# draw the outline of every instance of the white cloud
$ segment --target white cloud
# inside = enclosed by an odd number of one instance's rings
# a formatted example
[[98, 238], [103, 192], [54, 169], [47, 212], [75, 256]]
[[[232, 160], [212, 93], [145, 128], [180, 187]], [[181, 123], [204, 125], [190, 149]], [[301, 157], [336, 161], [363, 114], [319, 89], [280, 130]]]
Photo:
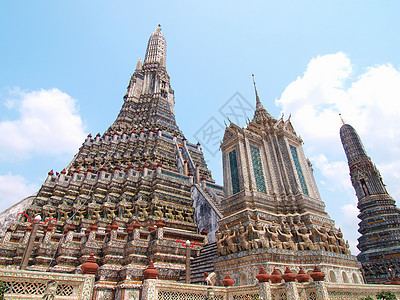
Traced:
[[[327, 157], [321, 153], [316, 156], [311, 158], [313, 162], [317, 165], [325, 179], [322, 183], [327, 186], [327, 188], [331, 190], [338, 189], [345, 189], [351, 192], [353, 188], [351, 184], [350, 179], [347, 162], [341, 161], [329, 161]], [[343, 176], [344, 173], [348, 176]]]
[[13, 175], [10, 173], [6, 175], [0, 175], [0, 196], [1, 194], [0, 211], [1, 211], [7, 208], [26, 197], [33, 194], [33, 193], [37, 192], [39, 187], [33, 184], [28, 183], [28, 182], [23, 176], [19, 175]]
[[[319, 56], [311, 60], [303, 76], [298, 78], [285, 89], [277, 103], [286, 115], [292, 114], [292, 121], [296, 130], [303, 138], [305, 142], [306, 153], [311, 157], [314, 164], [325, 177], [323, 181], [328, 185], [335, 187], [351, 187], [344, 182], [349, 181], [347, 163], [339, 136], [339, 131], [341, 124], [338, 114], [341, 113], [348, 123], [356, 129], [374, 163], [382, 167], [385, 181], [390, 182], [400, 179], [400, 175], [394, 166], [400, 166], [400, 131], [397, 126], [400, 114], [400, 72], [389, 64], [379, 65], [367, 68], [363, 74], [354, 78], [352, 62], [343, 52]], [[345, 178], [340, 180], [341, 184], [338, 184], [338, 178]]]
[[349, 243], [352, 254], [358, 254], [359, 252], [358, 247], [357, 249], [358, 242], [353, 232], [357, 232], [358, 228], [358, 224], [360, 221], [357, 216], [359, 213], [359, 211], [356, 205], [352, 204], [347, 204], [341, 207], [341, 209], [343, 216], [340, 223], [341, 224], [337, 223], [342, 226], [342, 230], [345, 238], [349, 238]]
[[398, 128], [400, 113], [400, 72], [390, 64], [378, 65], [366, 68], [360, 75], [354, 74], [354, 68], [347, 54], [340, 53], [319, 56], [311, 60], [304, 74], [288, 85], [276, 103], [282, 108], [282, 112], [286, 115], [292, 114], [292, 122], [296, 131], [305, 141], [305, 152], [311, 159], [317, 171], [322, 175], [319, 181], [320, 187], [334, 193], [336, 200], [336, 220], [338, 225], [343, 227], [344, 237], [349, 239], [353, 254], [360, 252], [355, 248], [359, 220], [357, 216], [358, 210], [354, 203], [355, 199], [353, 189], [351, 185], [347, 163], [343, 148], [340, 141], [339, 131], [341, 124], [338, 114], [341, 113], [345, 120], [357, 130], [369, 155], [380, 170], [389, 191], [395, 199], [400, 199], [400, 188], [398, 184], [400, 177], [400, 132]]
[[18, 118], [14, 120], [6, 120], [3, 116], [0, 122], [0, 143], [2, 146], [0, 149], [0, 160], [6, 160], [27, 159], [36, 154], [54, 155], [68, 153], [74, 153], [84, 140], [85, 136], [83, 125], [75, 100], [68, 95], [55, 88], [48, 90], [42, 89], [38, 91], [23, 92], [18, 90], [12, 92], [17, 95], [17, 99], [7, 99], [2, 102], [10, 111], [15, 110], [18, 114]]

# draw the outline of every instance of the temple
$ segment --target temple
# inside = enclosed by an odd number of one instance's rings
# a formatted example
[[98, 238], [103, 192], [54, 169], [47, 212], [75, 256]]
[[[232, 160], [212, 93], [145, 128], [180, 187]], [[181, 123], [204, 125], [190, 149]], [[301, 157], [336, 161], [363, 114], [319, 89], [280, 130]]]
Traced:
[[391, 278], [396, 275], [400, 274], [400, 210], [396, 207], [394, 199], [388, 194], [379, 171], [368, 156], [356, 131], [350, 124], [344, 124], [340, 130], [340, 136], [349, 165], [351, 181], [356, 193], [358, 200], [358, 207], [361, 213], [357, 216], [362, 220], [359, 224], [359, 231], [361, 235], [358, 246], [360, 253], [357, 258], [362, 264], [366, 279], [368, 283], [384, 282], [387, 278]]
[[[254, 81], [256, 107], [253, 119], [243, 128], [233, 123], [226, 126], [221, 145], [223, 168], [223, 186], [216, 184], [206, 164], [200, 143], [190, 143], [176, 124], [174, 111], [175, 99], [166, 67], [166, 41], [160, 26], [150, 35], [144, 60], [139, 60], [129, 82], [120, 112], [115, 121], [103, 134], [89, 134], [70, 163], [60, 172], [50, 171], [39, 191], [0, 214], [2, 232], [0, 236], [0, 279], [6, 278], [8, 294], [18, 293], [19, 285], [13, 274], [23, 277], [43, 276], [34, 283], [44, 292], [47, 273], [63, 283], [57, 295], [69, 295], [71, 299], [79, 293], [79, 284], [92, 281], [84, 299], [229, 299], [257, 299], [261, 295], [274, 295], [274, 299], [308, 299], [328, 299], [328, 288], [338, 295], [345, 295], [338, 288], [351, 283], [357, 296], [363, 295], [365, 283], [360, 264], [351, 253], [341, 231], [327, 213], [314, 179], [312, 165], [303, 152], [302, 140], [295, 131], [290, 119], [273, 118], [263, 106]], [[398, 266], [399, 244], [399, 214], [393, 200], [386, 192], [379, 173], [368, 158], [356, 133], [348, 124], [341, 128], [341, 135], [349, 161], [353, 184], [356, 189], [361, 212], [359, 258], [362, 262], [368, 281], [386, 267]], [[183, 284], [204, 282], [203, 272], [208, 272], [214, 287]], [[237, 285], [228, 289], [221, 287], [226, 284]], [[384, 260], [391, 264], [382, 266]], [[96, 261], [98, 266], [91, 271]]]
[[221, 146], [223, 162], [225, 197], [221, 204], [224, 217], [219, 222], [219, 231], [217, 231], [217, 245], [219, 257], [215, 261], [216, 272], [221, 278], [228, 270], [231, 277], [242, 285], [253, 284], [260, 264], [271, 272], [275, 269], [282, 274], [287, 266], [298, 273], [300, 265], [306, 270], [311, 270], [317, 263], [325, 274], [329, 275], [325, 280], [332, 282], [350, 283], [359, 283], [363, 281], [356, 258], [350, 254], [348, 243], [344, 240], [341, 230], [335, 227], [334, 222], [325, 211], [325, 204], [321, 199], [313, 175], [311, 163], [304, 155], [301, 138], [297, 135], [289, 119], [274, 119], [263, 106], [254, 83], [256, 102], [256, 108], [253, 119], [244, 129], [232, 123], [227, 127]]
[[191, 242], [193, 258], [206, 241], [215, 241], [215, 232], [218, 228], [217, 222], [221, 215], [218, 207], [223, 190], [221, 186], [216, 185], [206, 164], [200, 145], [188, 142], [176, 123], [174, 112], [174, 94], [166, 68], [166, 40], [159, 26], [149, 39], [144, 62], [140, 59], [130, 80], [121, 110], [115, 121], [104, 134], [89, 135], [69, 165], [59, 172], [50, 171], [37, 195], [30, 197], [3, 213], [7, 220], [2, 228], [7, 229], [0, 243], [0, 264], [4, 267], [18, 267], [29, 239], [32, 221], [36, 215], [41, 215], [43, 221], [39, 227], [33, 252], [27, 270], [73, 273], [80, 272], [80, 267], [93, 251], [95, 260], [101, 262], [97, 275], [98, 292], [105, 297], [116, 289], [116, 285], [140, 284], [143, 277], [143, 271], [151, 259], [159, 272], [159, 278], [178, 281], [184, 279], [186, 259], [186, 240]]

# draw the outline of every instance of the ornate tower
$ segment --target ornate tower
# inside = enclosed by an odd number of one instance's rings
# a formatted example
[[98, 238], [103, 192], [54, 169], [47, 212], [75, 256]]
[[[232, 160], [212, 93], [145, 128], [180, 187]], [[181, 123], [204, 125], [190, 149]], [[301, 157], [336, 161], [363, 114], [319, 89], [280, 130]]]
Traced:
[[250, 284], [257, 273], [260, 263], [271, 272], [274, 267], [283, 272], [286, 265], [297, 271], [300, 265], [307, 269], [312, 269], [315, 264], [319, 264], [327, 276], [327, 280], [333, 282], [361, 282], [360, 266], [355, 257], [351, 255], [341, 231], [334, 226], [334, 222], [325, 211], [325, 204], [321, 199], [314, 179], [311, 163], [304, 155], [301, 138], [297, 135], [289, 119], [275, 119], [264, 108], [255, 89], [256, 99], [256, 108], [253, 120], [243, 129], [232, 123], [226, 128], [221, 147], [223, 158], [225, 199], [221, 202], [224, 216], [219, 222], [220, 229], [217, 233], [217, 242], [219, 257], [215, 265], [221, 277], [228, 271], [239, 284]]
[[92, 251], [100, 265], [97, 275], [98, 286], [106, 298], [113, 290], [140, 284], [143, 271], [151, 258], [162, 279], [179, 280], [185, 268], [186, 246], [179, 241], [190, 240], [194, 245], [193, 249], [198, 250], [204, 243], [203, 226], [209, 233], [209, 240], [214, 238], [220, 213], [216, 204], [223, 188], [215, 184], [207, 167], [199, 144], [189, 143], [176, 124], [174, 112], [174, 94], [166, 68], [166, 42], [159, 26], [149, 39], [144, 64], [140, 59], [130, 80], [121, 110], [116, 120], [103, 135], [89, 135], [69, 165], [59, 173], [49, 172], [48, 177], [35, 197], [29, 203], [25, 200], [20, 212], [24, 212], [17, 221], [9, 216], [8, 230], [1, 240], [0, 264], [4, 266], [18, 266], [29, 234], [25, 232], [34, 216], [40, 214], [43, 219], [53, 220], [41, 225], [38, 232], [38, 239], [28, 269], [62, 272], [76, 272]]
[[395, 206], [395, 201], [387, 192], [381, 176], [378, 170], [367, 155], [360, 138], [354, 128], [351, 125], [345, 124], [340, 128], [340, 136], [347, 158], [350, 171], [351, 182], [356, 192], [360, 214], [357, 216], [362, 220], [359, 224], [359, 231], [361, 235], [358, 246], [360, 253], [357, 259], [362, 263], [366, 279], [368, 283], [376, 283], [378, 279], [383, 282], [386, 278], [400, 274], [400, 210]]

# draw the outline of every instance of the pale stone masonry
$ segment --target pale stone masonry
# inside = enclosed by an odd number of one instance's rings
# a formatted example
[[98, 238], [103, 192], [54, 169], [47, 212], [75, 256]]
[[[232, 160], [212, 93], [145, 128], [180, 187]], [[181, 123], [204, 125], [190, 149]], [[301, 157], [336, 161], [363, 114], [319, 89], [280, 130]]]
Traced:
[[335, 227], [334, 222], [325, 211], [325, 205], [320, 196], [313, 175], [311, 163], [304, 155], [301, 138], [297, 135], [289, 119], [274, 119], [264, 108], [255, 89], [256, 97], [256, 108], [253, 119], [246, 127], [241, 128], [233, 123], [226, 127], [225, 133], [221, 146], [223, 160], [225, 197], [221, 204], [224, 216], [219, 222], [219, 230], [217, 234], [218, 257], [214, 264], [220, 281], [228, 271], [238, 285], [253, 284], [260, 264], [270, 272], [276, 267], [282, 274], [286, 265], [290, 267], [297, 272], [301, 265], [308, 272], [317, 264], [327, 276], [325, 281], [345, 283], [362, 283], [363, 279], [360, 269], [361, 266], [350, 252], [348, 243], [344, 239], [341, 230]]

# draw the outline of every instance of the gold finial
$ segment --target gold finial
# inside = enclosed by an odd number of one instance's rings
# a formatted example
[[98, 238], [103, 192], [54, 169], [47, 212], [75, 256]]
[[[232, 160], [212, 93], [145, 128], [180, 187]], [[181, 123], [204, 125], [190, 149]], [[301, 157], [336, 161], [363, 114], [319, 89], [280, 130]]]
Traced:
[[255, 76], [253, 72], [252, 76], [254, 87], [256, 87], [255, 78]]
[[258, 94], [255, 81], [255, 77], [253, 73], [252, 75], [253, 81], [256, 97], [256, 106], [257, 108], [262, 106]]
[[340, 112], [339, 115], [343, 125], [345, 125], [346, 124]]
[[158, 24], [158, 28], [155, 30], [158, 32], [162, 31], [161, 30], [161, 24]]

